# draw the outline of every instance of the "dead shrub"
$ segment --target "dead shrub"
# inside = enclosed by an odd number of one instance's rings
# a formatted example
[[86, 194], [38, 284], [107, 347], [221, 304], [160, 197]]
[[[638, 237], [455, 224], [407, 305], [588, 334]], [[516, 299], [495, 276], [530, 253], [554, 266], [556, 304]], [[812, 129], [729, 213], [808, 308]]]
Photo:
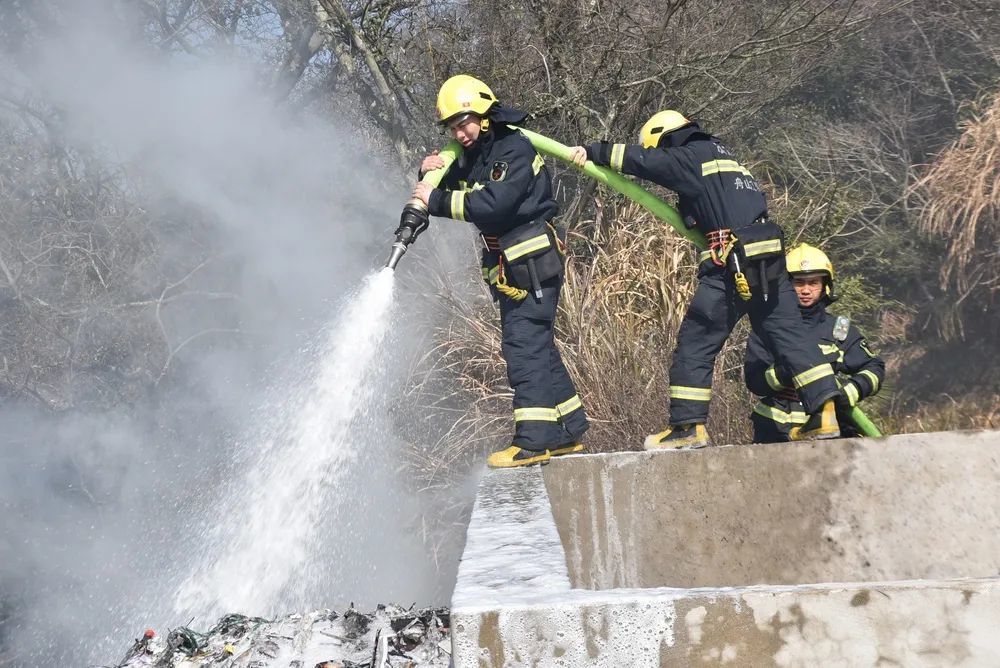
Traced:
[[996, 96], [983, 110], [977, 110], [964, 125], [962, 134], [955, 143], [941, 152], [913, 187], [912, 192], [923, 205], [918, 221], [920, 232], [946, 239], [947, 253], [940, 266], [939, 275], [942, 290], [958, 292], [948, 301], [952, 307], [939, 326], [944, 339], [964, 337], [965, 324], [961, 315], [964, 302], [976, 303], [975, 310], [982, 311], [1000, 289], [1000, 154], [1000, 96]]

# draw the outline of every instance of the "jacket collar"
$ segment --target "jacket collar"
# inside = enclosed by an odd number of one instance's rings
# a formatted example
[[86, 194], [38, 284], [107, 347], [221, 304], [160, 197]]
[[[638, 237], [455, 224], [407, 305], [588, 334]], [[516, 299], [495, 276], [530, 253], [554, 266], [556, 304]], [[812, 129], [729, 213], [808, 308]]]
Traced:
[[820, 322], [824, 320], [827, 314], [826, 309], [827, 304], [825, 298], [822, 298], [810, 307], [805, 307], [799, 306], [800, 312], [804, 320], [811, 322]]
[[489, 129], [482, 132], [476, 142], [470, 150], [477, 156], [488, 155], [496, 139], [513, 131], [507, 126], [521, 123], [528, 117], [526, 112], [496, 104], [486, 116], [490, 120]]
[[682, 146], [690, 141], [699, 140], [710, 140], [714, 138], [711, 134], [701, 129], [699, 125], [695, 120], [687, 125], [664, 135], [661, 139], [659, 145], [662, 148], [674, 148]]

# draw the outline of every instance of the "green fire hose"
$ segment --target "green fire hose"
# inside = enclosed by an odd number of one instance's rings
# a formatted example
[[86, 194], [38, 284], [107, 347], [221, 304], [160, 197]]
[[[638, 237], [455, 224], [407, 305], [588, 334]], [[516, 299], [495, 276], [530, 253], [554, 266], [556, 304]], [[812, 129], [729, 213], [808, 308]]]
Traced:
[[[404, 205], [400, 220], [400, 224], [396, 231], [396, 239], [391, 248], [390, 256], [385, 265], [387, 269], [394, 270], [400, 260], [417, 238], [429, 225], [429, 217], [427, 208], [419, 198], [413, 198]], [[456, 140], [452, 140], [441, 149], [439, 155], [445, 163], [442, 167], [425, 173], [421, 181], [436, 188], [449, 170], [452, 164], [462, 154], [462, 147]]]
[[[677, 232], [695, 244], [699, 249], [704, 250], [708, 245], [704, 236], [695, 230], [688, 229], [677, 211], [672, 207], [636, 184], [607, 168], [598, 166], [588, 160], [582, 169], [573, 163], [570, 156], [571, 148], [554, 140], [523, 128], [519, 128], [521, 132], [539, 152], [552, 156], [581, 170], [587, 175], [608, 186], [645, 208], [658, 218], [669, 224]], [[849, 418], [865, 436], [878, 437], [882, 434], [861, 409], [855, 406], [849, 414]]]
[[[570, 156], [571, 148], [557, 141], [523, 128], [517, 128], [532, 144], [539, 152], [556, 158], [578, 169], [588, 176], [608, 186], [649, 211], [653, 215], [667, 223], [679, 234], [693, 243], [700, 249], [706, 249], [709, 243], [699, 231], [687, 228], [678, 212], [671, 206], [643, 188], [617, 173], [605, 167], [598, 166], [588, 160], [581, 169], [573, 163]], [[462, 146], [453, 139], [443, 147], [439, 154], [445, 161], [445, 167], [424, 174], [422, 181], [437, 187], [453, 162], [462, 153]], [[866, 415], [857, 407], [853, 407], [849, 416], [861, 433], [870, 437], [878, 437], [882, 434]]]
[[870, 437], [881, 437], [883, 434], [859, 407], [854, 406], [849, 414], [849, 418], [863, 435]]
[[463, 150], [459, 141], [452, 139], [439, 151], [438, 155], [444, 162], [444, 166], [438, 169], [430, 171], [424, 174], [421, 181], [429, 184], [434, 187], [438, 187], [454, 161], [461, 155]]
[[520, 132], [527, 138], [539, 152], [552, 156], [580, 170], [588, 176], [612, 188], [649, 211], [655, 216], [669, 224], [678, 233], [702, 249], [708, 248], [708, 243], [704, 236], [696, 230], [687, 228], [678, 212], [671, 206], [632, 181], [605, 167], [600, 167], [588, 160], [582, 168], [575, 165], [570, 158], [571, 148], [547, 137], [519, 127]]

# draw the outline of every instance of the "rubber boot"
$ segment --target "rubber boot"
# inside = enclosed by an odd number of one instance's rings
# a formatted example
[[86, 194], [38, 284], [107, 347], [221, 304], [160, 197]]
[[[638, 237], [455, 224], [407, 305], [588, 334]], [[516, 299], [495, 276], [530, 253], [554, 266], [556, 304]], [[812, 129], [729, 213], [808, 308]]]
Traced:
[[487, 465], [491, 468], [508, 468], [522, 466], [526, 466], [543, 463], [549, 460], [551, 456], [548, 450], [536, 451], [523, 449], [516, 445], [512, 445], [504, 449], [493, 453], [487, 458]]
[[789, 437], [791, 441], [814, 440], [838, 439], [841, 435], [836, 413], [836, 407], [834, 399], [829, 399], [824, 402], [819, 411], [813, 413], [803, 425], [792, 427], [789, 433]]
[[586, 447], [581, 443], [568, 443], [542, 451], [536, 451], [526, 450], [514, 445], [495, 453], [491, 454], [487, 461], [488, 466], [492, 468], [506, 468], [546, 463], [553, 457], [582, 452]]
[[709, 438], [704, 424], [695, 423], [683, 425], [673, 425], [663, 432], [647, 436], [643, 444], [644, 450], [679, 449], [695, 449], [709, 446]]
[[548, 450], [551, 457], [554, 457], [569, 454], [581, 452], [586, 448], [583, 443], [568, 443]]

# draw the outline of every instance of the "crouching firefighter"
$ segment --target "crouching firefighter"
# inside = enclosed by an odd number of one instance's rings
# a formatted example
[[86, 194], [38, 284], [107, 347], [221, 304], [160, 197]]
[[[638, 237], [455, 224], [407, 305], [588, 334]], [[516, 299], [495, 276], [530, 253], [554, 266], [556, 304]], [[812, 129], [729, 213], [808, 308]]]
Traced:
[[[489, 86], [470, 76], [460, 74], [444, 82], [437, 98], [438, 119], [465, 149], [438, 189], [418, 182], [413, 194], [427, 206], [429, 214], [473, 223], [482, 236], [482, 274], [500, 308], [502, 351], [513, 396], [514, 433], [508, 446], [487, 458], [490, 467], [509, 467], [541, 463], [555, 456], [584, 450], [580, 439], [588, 427], [585, 411], [554, 341], [554, 324], [563, 277], [564, 243], [549, 222], [558, 211], [548, 170], [530, 142], [512, 125], [524, 121], [526, 114], [500, 105]], [[422, 161], [421, 172], [441, 168], [444, 163], [438, 155], [430, 155]]]
[[[834, 288], [834, 268], [827, 255], [819, 249], [804, 243], [787, 253], [786, 262], [798, 300], [799, 311], [806, 326], [808, 341], [817, 347], [838, 374], [840, 393], [836, 400], [841, 436], [859, 436], [848, 418], [849, 410], [863, 399], [877, 393], [884, 379], [885, 367], [883, 360], [873, 353], [861, 332], [844, 316], [835, 316], [827, 313], [827, 306], [837, 300]], [[808, 419], [790, 378], [774, 365], [774, 357], [755, 332], [748, 341], [744, 370], [745, 381], [749, 391], [761, 397], [750, 416], [754, 427], [754, 443], [794, 441], [797, 432]]]
[[641, 146], [603, 143], [573, 148], [573, 161], [582, 166], [588, 160], [619, 172], [637, 176], [675, 191], [679, 197], [679, 212], [689, 228], [701, 230], [711, 246], [699, 255], [698, 286], [682, 322], [670, 370], [670, 428], [645, 438], [645, 449], [702, 447], [710, 443], [706, 429], [715, 359], [739, 319], [746, 315], [797, 391], [810, 417], [797, 434], [796, 438], [834, 438], [840, 435], [833, 399], [839, 393], [833, 370], [816, 347], [806, 342], [805, 326], [797, 310], [795, 293], [786, 274], [782, 230], [768, 219], [765, 196], [756, 180], [720, 140], [674, 110], [654, 114], [640, 130]]

